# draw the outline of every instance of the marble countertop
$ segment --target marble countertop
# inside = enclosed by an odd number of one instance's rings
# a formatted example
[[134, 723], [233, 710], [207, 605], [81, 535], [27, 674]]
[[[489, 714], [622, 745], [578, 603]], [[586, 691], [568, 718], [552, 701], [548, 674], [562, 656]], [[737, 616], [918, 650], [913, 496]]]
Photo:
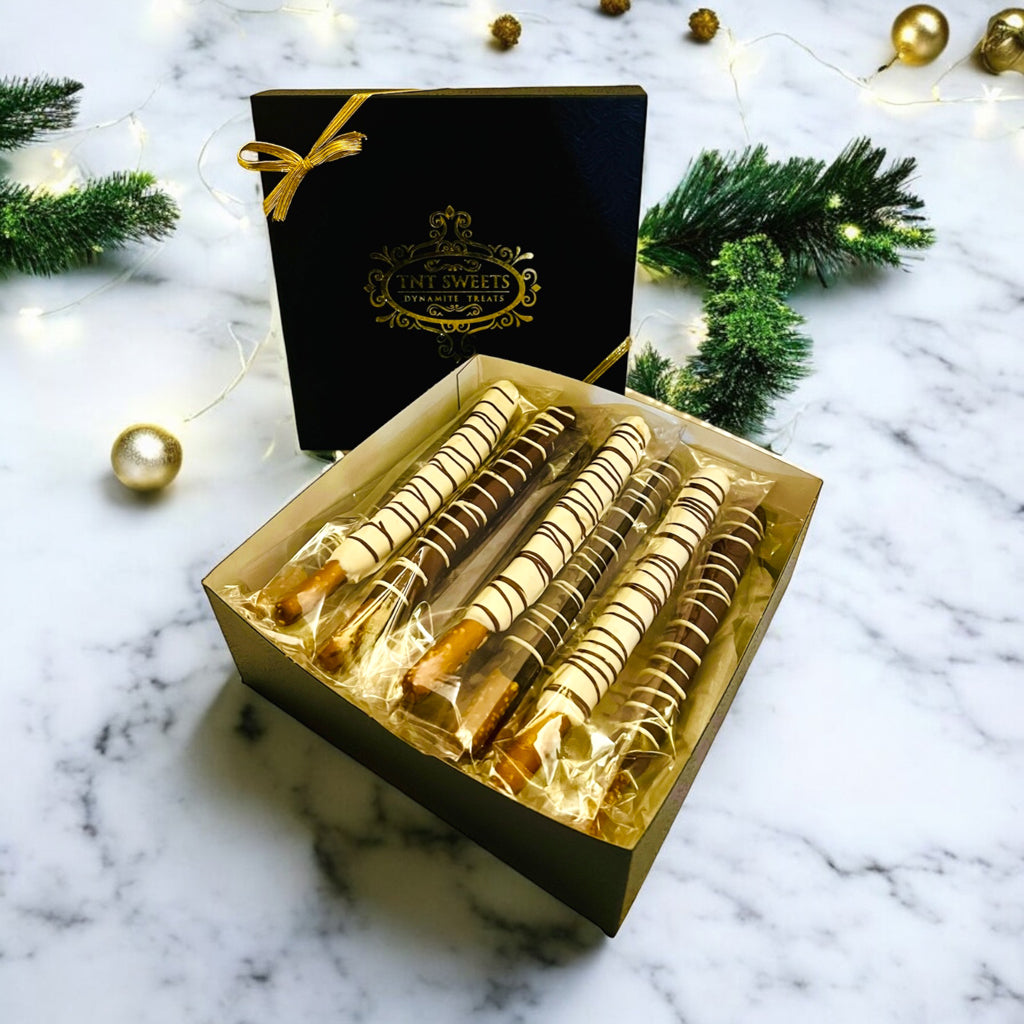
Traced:
[[[951, 44], [932, 66], [870, 73], [890, 57], [889, 28], [899, 4], [797, 0], [717, 8], [723, 28], [706, 47], [687, 39], [687, 8], [669, 0], [637, 0], [623, 18], [601, 16], [593, 0], [516, 7], [523, 39], [507, 53], [488, 45], [488, 24], [500, 10], [483, 0], [155, 0], [61, 4], [45, 0], [6, 12], [1, 75], [68, 75], [84, 83], [78, 128], [9, 160], [11, 174], [53, 178], [55, 155], [88, 174], [138, 166], [156, 173], [182, 204], [180, 227], [165, 243], [106, 255], [90, 268], [48, 279], [12, 276], [0, 281], [0, 395], [4, 602], [0, 722], [0, 1019], [11, 1024], [361, 1021], [758, 1022], [1014, 1022], [1024, 1020], [1024, 630], [1021, 426], [1024, 421], [1024, 75], [988, 75], [964, 60], [992, 13], [974, 0], [948, 0]], [[772, 446], [826, 483], [794, 580], [719, 736], [622, 930], [613, 940], [251, 693], [239, 680], [199, 583], [204, 574], [324, 468], [297, 449], [281, 341], [273, 330], [269, 254], [256, 177], [239, 169], [234, 154], [251, 135], [247, 96], [263, 88], [477, 86], [640, 83], [650, 98], [643, 205], [662, 199], [698, 150], [766, 143], [772, 155], [832, 158], [856, 135], [919, 163], [914, 183], [938, 240], [909, 270], [857, 275], [826, 290], [811, 281], [792, 297], [814, 342], [814, 371], [776, 412]], [[113, 480], [107, 456], [118, 431], [139, 419], [166, 423], [183, 441], [184, 469], [166, 493], [144, 501]], [[633, 334], [678, 359], [692, 349], [699, 298], [691, 288], [637, 279]]]

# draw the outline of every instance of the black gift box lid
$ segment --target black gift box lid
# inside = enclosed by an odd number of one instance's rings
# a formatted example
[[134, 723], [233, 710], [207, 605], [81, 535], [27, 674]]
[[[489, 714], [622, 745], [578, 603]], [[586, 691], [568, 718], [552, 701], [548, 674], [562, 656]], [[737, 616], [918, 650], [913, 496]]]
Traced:
[[[261, 165], [264, 196], [295, 190], [267, 219], [300, 447], [310, 450], [350, 449], [474, 352], [508, 358], [619, 391], [624, 389], [634, 280], [647, 95], [637, 86], [608, 87], [402, 91], [270, 91], [251, 99], [256, 142], [243, 149], [277, 162], [278, 170]], [[336, 140], [332, 146], [321, 137], [343, 109]]]

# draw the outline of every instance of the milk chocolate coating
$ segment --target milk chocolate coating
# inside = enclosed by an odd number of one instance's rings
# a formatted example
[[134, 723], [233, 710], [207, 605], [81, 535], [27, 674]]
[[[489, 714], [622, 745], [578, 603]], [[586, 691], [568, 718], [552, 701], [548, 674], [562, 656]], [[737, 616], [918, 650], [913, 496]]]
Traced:
[[634, 568], [611, 596], [594, 622], [545, 686], [538, 700], [537, 714], [557, 712], [565, 715], [577, 725], [585, 721], [624, 667], [628, 658], [666, 603], [683, 569], [712, 524], [729, 487], [729, 475], [723, 470], [712, 466], [693, 478], [683, 487]]
[[714, 541], [698, 576], [685, 588], [678, 605], [678, 616], [669, 623], [648, 664], [641, 672], [621, 712], [622, 721], [615, 734], [616, 739], [629, 736], [621, 771], [629, 771], [638, 758], [665, 745], [677, 722], [686, 696], [686, 689], [699, 668], [706, 650], [729, 610], [741, 578], [746, 571], [764, 534], [761, 514], [738, 505], [728, 510], [718, 538]]
[[508, 628], [516, 617], [534, 603], [557, 572], [562, 568], [621, 490], [630, 474], [636, 470], [650, 437], [649, 427], [638, 417], [627, 417], [612, 430], [604, 444], [550, 511], [519, 553], [472, 601], [465, 615], [485, 625], [491, 632], [500, 632]]
[[623, 669], [629, 657], [668, 600], [682, 570], [709, 529], [730, 487], [730, 477], [726, 471], [712, 466], [690, 480], [679, 493], [665, 517], [646, 546], [642, 557], [612, 594], [586, 632], [541, 691], [529, 720], [499, 753], [494, 771], [504, 785], [517, 793], [541, 761], [528, 738], [539, 723], [558, 722], [561, 735], [588, 719], [597, 703]]
[[399, 586], [403, 576], [414, 575], [409, 601], [417, 600], [425, 588], [436, 584], [470, 550], [475, 539], [492, 524], [524, 490], [526, 486], [550, 456], [560, 435], [575, 422], [575, 413], [569, 407], [552, 407], [535, 417], [528, 428], [490, 466], [486, 468], [438, 518], [424, 529], [422, 539], [408, 559], [400, 559], [382, 579], [382, 586]]
[[430, 593], [473, 549], [475, 545], [524, 494], [576, 418], [570, 407], [551, 407], [533, 417], [528, 427], [467, 484], [438, 516], [421, 531], [408, 554], [395, 558], [373, 585], [365, 600], [321, 649], [318, 658], [324, 667], [334, 672], [362, 646], [404, 621], [413, 607]]
[[630, 478], [618, 499], [558, 575], [551, 582], [534, 605], [520, 616], [503, 638], [498, 652], [482, 670], [483, 682], [457, 704], [461, 725], [459, 733], [467, 750], [476, 754], [488, 743], [504, 717], [513, 710], [555, 652], [562, 646], [591, 595], [628, 559], [646, 528], [657, 519], [670, 492], [680, 484], [680, 472], [668, 462], [659, 461], [641, 469]]
[[[490, 633], [502, 631], [540, 596], [547, 584], [564, 565], [617, 496], [629, 475], [635, 471], [650, 439], [650, 429], [640, 417], [630, 415], [615, 426], [602, 445], [546, 515], [511, 562], [477, 593], [460, 622], [451, 628], [406, 673], [401, 684], [408, 700], [417, 700], [431, 692], [443, 677], [457, 671]], [[459, 631], [460, 636], [475, 638], [472, 645], [449, 642], [449, 635], [468, 620], [481, 628]]]
[[426, 463], [379, 509], [335, 547], [324, 566], [276, 604], [272, 615], [280, 625], [290, 625], [311, 610], [343, 583], [358, 582], [409, 539], [484, 462], [508, 428], [519, 401], [519, 391], [510, 381], [500, 381], [490, 387], [476, 403], [464, 421]]
[[510, 382], [502, 381], [488, 388], [463, 423], [419, 471], [377, 512], [365, 523], [341, 541], [330, 558], [341, 565], [349, 582], [357, 581], [378, 565], [414, 534], [469, 477], [478, 470], [507, 429], [518, 402], [518, 390]]

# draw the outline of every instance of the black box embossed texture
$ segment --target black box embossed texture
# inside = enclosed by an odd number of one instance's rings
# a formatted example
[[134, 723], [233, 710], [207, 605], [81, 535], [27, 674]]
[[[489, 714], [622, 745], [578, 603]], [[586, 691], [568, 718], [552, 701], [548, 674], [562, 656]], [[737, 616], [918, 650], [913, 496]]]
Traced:
[[[339, 130], [364, 135], [358, 153], [308, 168], [282, 220], [267, 219], [299, 441], [303, 449], [330, 451], [350, 449], [474, 353], [509, 358], [622, 392], [628, 363], [625, 353], [598, 377], [591, 374], [628, 337], [633, 293], [647, 97], [638, 86], [371, 92]], [[255, 138], [305, 156], [353, 93], [272, 91], [251, 97]], [[264, 196], [282, 181], [282, 173], [263, 171]]]

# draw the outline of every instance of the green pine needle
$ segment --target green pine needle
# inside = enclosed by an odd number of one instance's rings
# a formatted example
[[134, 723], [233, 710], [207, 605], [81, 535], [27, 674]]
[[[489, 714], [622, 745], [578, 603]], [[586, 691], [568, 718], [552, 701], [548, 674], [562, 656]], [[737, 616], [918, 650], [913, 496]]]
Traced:
[[94, 260], [103, 251], [136, 241], [162, 238], [172, 231], [179, 215], [178, 207], [172, 198], [157, 188], [153, 176], [142, 172], [120, 172], [90, 182], [61, 194], [55, 194], [0, 179], [0, 275], [14, 270], [37, 275], [51, 275]]
[[673, 377], [677, 369], [670, 358], [662, 355], [648, 342], [634, 354], [629, 366], [626, 383], [628, 387], [661, 402], [669, 404], [673, 385]]
[[0, 79], [0, 150], [12, 150], [31, 143], [44, 133], [71, 127], [77, 112], [78, 101], [77, 94], [82, 88], [81, 83], [68, 79], [55, 79], [47, 77]]
[[704, 150], [690, 166], [681, 182], [665, 201], [647, 210], [640, 227], [639, 261], [657, 273], [674, 274], [706, 281], [723, 244], [758, 234], [767, 235], [782, 253], [785, 266], [785, 290], [811, 270], [824, 282], [857, 264], [901, 267], [906, 253], [931, 246], [934, 233], [918, 212], [924, 203], [904, 187], [916, 167], [913, 159], [903, 159], [883, 171], [886, 152], [862, 138], [852, 142], [831, 165], [808, 158], [791, 158], [782, 162], [769, 162], [765, 146], [748, 147], [739, 156]]
[[710, 268], [709, 290], [703, 303], [708, 335], [693, 358], [680, 368], [647, 345], [636, 354], [626, 382], [631, 388], [743, 437], [756, 440], [762, 436], [775, 401], [793, 390], [807, 373], [811, 341], [797, 330], [804, 320], [784, 300], [783, 286], [787, 273], [784, 257], [772, 241], [763, 235], [725, 244]]
[[[174, 200], [155, 186], [154, 176], [143, 172], [123, 172], [92, 180], [59, 195], [0, 178], [0, 275], [15, 271], [48, 276], [94, 260], [102, 251], [145, 239], [161, 239], [173, 230], [180, 213]], [[29, 144], [45, 132], [71, 127], [77, 110], [77, 94], [83, 86], [74, 80], [38, 77], [0, 79], [0, 150], [8, 150]]]

